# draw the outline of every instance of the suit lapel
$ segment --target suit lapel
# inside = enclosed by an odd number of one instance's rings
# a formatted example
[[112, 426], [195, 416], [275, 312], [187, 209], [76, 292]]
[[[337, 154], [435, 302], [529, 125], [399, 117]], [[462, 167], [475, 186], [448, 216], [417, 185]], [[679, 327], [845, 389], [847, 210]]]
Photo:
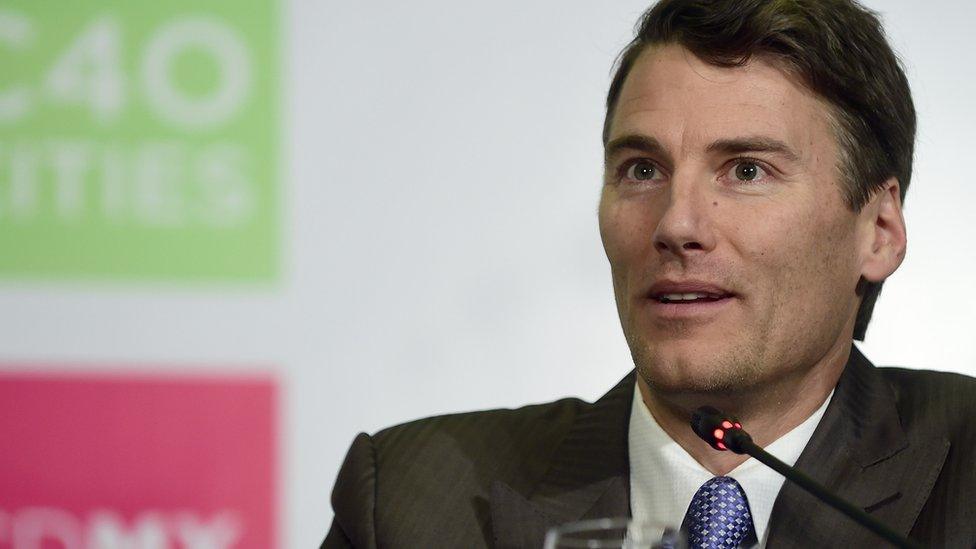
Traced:
[[628, 429], [635, 377], [633, 371], [594, 404], [583, 407], [564, 439], [554, 453], [551, 465], [528, 497], [500, 482], [493, 483], [491, 491], [491, 516], [496, 547], [541, 547], [545, 532], [552, 526], [589, 518], [630, 516], [629, 486]]
[[[939, 473], [948, 450], [948, 442], [942, 438], [906, 434], [902, 427], [893, 392], [880, 373], [857, 349], [852, 347], [851, 355], [822, 420], [797, 462], [797, 467], [843, 498], [863, 508], [896, 531], [907, 536]], [[869, 546], [882, 542], [875, 535], [827, 506], [787, 480], [778, 496], [771, 512], [768, 547]]]
[[[795, 466], [845, 499], [860, 506], [903, 535], [908, 535], [938, 476], [950, 446], [945, 438], [904, 432], [892, 389], [873, 365], [854, 347], [825, 415]], [[497, 481], [491, 487], [490, 505], [495, 547], [540, 547], [546, 531], [554, 525], [592, 518], [630, 516], [628, 428], [635, 375], [633, 371], [593, 405], [583, 407], [554, 456], [549, 469], [528, 495]], [[770, 519], [768, 547], [873, 546], [882, 540], [788, 481], [778, 495]]]

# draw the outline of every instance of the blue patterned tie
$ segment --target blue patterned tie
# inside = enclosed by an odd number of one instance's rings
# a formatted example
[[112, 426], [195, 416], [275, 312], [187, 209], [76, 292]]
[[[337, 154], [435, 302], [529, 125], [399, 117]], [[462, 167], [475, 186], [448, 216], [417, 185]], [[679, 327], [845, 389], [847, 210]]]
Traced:
[[701, 486], [692, 499], [682, 524], [682, 530], [687, 532], [689, 549], [733, 549], [743, 546], [749, 547], [757, 543], [752, 517], [746, 496], [738, 482], [730, 477], [720, 476], [711, 479]]

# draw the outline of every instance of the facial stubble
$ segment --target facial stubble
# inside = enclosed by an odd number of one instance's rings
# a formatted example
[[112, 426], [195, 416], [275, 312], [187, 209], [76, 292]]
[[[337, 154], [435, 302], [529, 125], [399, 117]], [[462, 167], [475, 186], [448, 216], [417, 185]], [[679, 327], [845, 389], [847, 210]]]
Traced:
[[[639, 331], [630, 326], [623, 329], [638, 374], [651, 390], [661, 395], [715, 394], [732, 395], [750, 392], [763, 383], [766, 359], [764, 349], [756, 345], [751, 345], [746, 341], [734, 340], [709, 356], [665, 358], [663, 346], [687, 336], [687, 332], [694, 327], [679, 321], [671, 323], [657, 335], [660, 341], [651, 342]], [[759, 334], [759, 341], [763, 340], [763, 334]]]

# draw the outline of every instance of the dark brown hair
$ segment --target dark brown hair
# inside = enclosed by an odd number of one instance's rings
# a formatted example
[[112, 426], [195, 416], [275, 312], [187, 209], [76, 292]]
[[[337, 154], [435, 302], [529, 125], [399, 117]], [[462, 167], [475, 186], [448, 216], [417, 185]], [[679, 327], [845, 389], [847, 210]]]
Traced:
[[[852, 0], [662, 0], [644, 13], [637, 26], [635, 37], [620, 55], [608, 94], [603, 139], [607, 144], [614, 108], [626, 78], [638, 57], [649, 45], [678, 44], [704, 61], [722, 67], [741, 66], [754, 56], [769, 56], [833, 106], [832, 121], [840, 152], [840, 182], [849, 208], [857, 212], [891, 176], [898, 178], [902, 202], [911, 179], [916, 122], [915, 111], [906, 76], [895, 53], [888, 44], [878, 16]], [[862, 299], [855, 324], [854, 338], [862, 341], [882, 284], [861, 282]]]

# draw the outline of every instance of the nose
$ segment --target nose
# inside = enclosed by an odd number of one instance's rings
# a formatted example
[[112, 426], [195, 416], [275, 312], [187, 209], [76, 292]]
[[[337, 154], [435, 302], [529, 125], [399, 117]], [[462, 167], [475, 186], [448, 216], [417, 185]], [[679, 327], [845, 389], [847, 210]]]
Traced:
[[705, 196], [700, 184], [688, 179], [680, 181], [674, 178], [668, 188], [667, 202], [662, 205], [663, 211], [653, 235], [655, 249], [662, 255], [672, 255], [680, 259], [684, 259], [711, 251], [715, 246], [715, 237], [709, 208], [717, 207], [709, 203], [709, 198]]

